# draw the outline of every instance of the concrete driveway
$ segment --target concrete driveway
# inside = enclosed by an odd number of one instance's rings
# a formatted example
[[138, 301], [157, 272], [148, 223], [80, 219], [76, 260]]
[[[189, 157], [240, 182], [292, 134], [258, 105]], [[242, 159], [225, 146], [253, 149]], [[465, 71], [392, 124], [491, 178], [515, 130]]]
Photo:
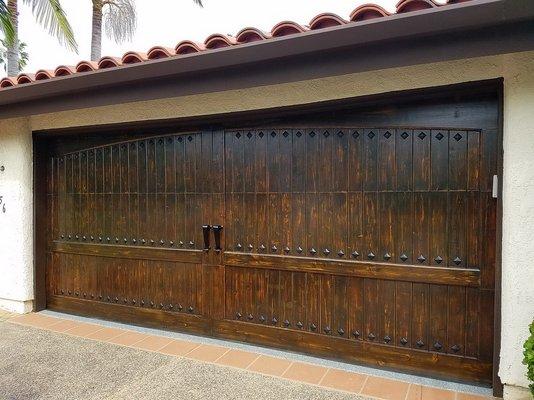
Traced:
[[259, 399], [263, 400], [298, 399], [309, 400], [318, 399], [347, 400], [364, 399], [360, 396], [336, 391], [330, 391], [320, 387], [262, 375], [228, 367], [95, 341], [10, 323], [0, 320], [0, 400], [55, 399], [137, 399], [189, 399]]

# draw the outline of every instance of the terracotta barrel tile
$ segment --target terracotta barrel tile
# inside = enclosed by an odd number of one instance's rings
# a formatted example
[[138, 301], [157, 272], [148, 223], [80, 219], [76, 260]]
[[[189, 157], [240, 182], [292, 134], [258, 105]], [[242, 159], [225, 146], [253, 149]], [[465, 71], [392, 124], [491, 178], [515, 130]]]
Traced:
[[172, 340], [171, 342], [158, 351], [167, 355], [179, 356], [183, 356], [195, 349], [199, 345], [196, 343], [178, 340]]
[[70, 329], [64, 331], [65, 334], [82, 337], [86, 337], [91, 334], [97, 331], [102, 329], [102, 327], [97, 325], [83, 323], [79, 323], [79, 324]]
[[147, 336], [147, 337], [136, 343], [131, 346], [133, 347], [144, 350], [154, 351], [158, 351], [170, 343], [172, 339], [164, 337], [158, 336]]
[[92, 333], [87, 336], [87, 338], [88, 338], [101, 341], [107, 341], [124, 333], [124, 330], [117, 329], [113, 328], [105, 328], [98, 331]]
[[228, 351], [228, 348], [218, 346], [206, 345], [201, 345], [193, 350], [187, 354], [187, 357], [203, 361], [213, 362], [218, 359]]
[[362, 389], [366, 379], [366, 376], [361, 374], [334, 369], [329, 369], [320, 384], [322, 386], [355, 393], [359, 393]]
[[259, 357], [259, 355], [254, 353], [249, 352], [235, 349], [232, 349], [227, 353], [217, 360], [216, 363], [223, 365], [229, 366], [246, 369], [251, 363]]
[[408, 391], [409, 385], [408, 383], [384, 378], [370, 376], [365, 384], [361, 394], [370, 396], [386, 400], [405, 400]]
[[247, 368], [248, 370], [265, 374], [276, 376], [281, 376], [287, 369], [291, 365], [291, 361], [286, 360], [262, 355], [257, 359]]
[[451, 391], [432, 387], [422, 386], [422, 393], [421, 400], [455, 400], [456, 394], [454, 391]]
[[108, 342], [111, 343], [126, 346], [131, 346], [138, 342], [139, 342], [144, 339], [147, 338], [147, 335], [131, 331], [125, 331], [124, 333], [116, 337], [109, 339]]
[[294, 362], [287, 370], [282, 376], [289, 379], [295, 380], [312, 384], [318, 384], [327, 371], [327, 368], [320, 366], [297, 362]]

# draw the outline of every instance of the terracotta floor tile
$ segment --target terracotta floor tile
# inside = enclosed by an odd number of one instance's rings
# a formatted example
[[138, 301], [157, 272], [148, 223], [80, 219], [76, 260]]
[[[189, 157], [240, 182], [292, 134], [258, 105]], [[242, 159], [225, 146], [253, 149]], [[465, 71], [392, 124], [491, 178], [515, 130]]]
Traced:
[[265, 374], [276, 376], [281, 376], [291, 364], [291, 361], [286, 360], [262, 355], [257, 359], [247, 368], [248, 370]]
[[408, 393], [406, 397], [406, 400], [421, 400], [422, 396], [422, 389], [421, 385], [415, 384], [411, 384], [409, 388]]
[[367, 377], [366, 375], [334, 369], [329, 369], [320, 384], [322, 386], [355, 393], [359, 393], [363, 387], [364, 384]]
[[302, 382], [313, 384], [318, 384], [327, 371], [327, 368], [320, 366], [308, 364], [306, 363], [294, 362], [289, 368], [283, 375], [284, 378], [290, 379]]
[[409, 383], [383, 378], [370, 376], [365, 384], [361, 394], [375, 397], [386, 400], [405, 400], [409, 386]]
[[217, 360], [216, 363], [227, 366], [230, 366], [245, 369], [256, 359], [258, 358], [258, 354], [240, 350], [232, 349], [227, 353]]
[[179, 356], [183, 356], [199, 346], [197, 343], [190, 342], [186, 341], [176, 340], [172, 340], [171, 342], [158, 351], [169, 355]]
[[147, 336], [147, 337], [136, 343], [132, 345], [132, 347], [140, 349], [154, 351], [158, 351], [170, 343], [172, 339], [164, 337], [158, 336]]
[[489, 397], [478, 395], [463, 393], [457, 393], [457, 395], [456, 399], [459, 400], [486, 400], [493, 399], [493, 397]]
[[424, 386], [422, 386], [422, 393], [421, 400], [455, 400], [457, 394], [453, 391]]
[[213, 362], [219, 358], [226, 353], [229, 349], [224, 347], [209, 345], [201, 345], [186, 355], [189, 358], [195, 359], [203, 361]]
[[116, 337], [112, 338], [110, 338], [107, 342], [125, 346], [131, 346], [140, 341], [146, 338], [148, 336], [145, 334], [143, 334], [132, 331], [125, 331], [124, 333]]
[[78, 325], [80, 325], [80, 322], [75, 321], [71, 320], [60, 320], [60, 321], [46, 328], [51, 331], [60, 333], [73, 328]]
[[64, 332], [65, 334], [82, 337], [85, 337], [97, 331], [102, 329], [102, 327], [98, 325], [89, 324], [85, 323], [79, 323], [79, 324], [72, 328], [65, 331]]
[[60, 321], [59, 319], [38, 314], [34, 313], [30, 313], [22, 315], [10, 319], [10, 322], [41, 328], [45, 328], [55, 323]]
[[103, 341], [107, 341], [113, 338], [118, 336], [124, 332], [124, 330], [112, 328], [105, 328], [98, 331], [92, 333], [85, 337], [95, 340]]

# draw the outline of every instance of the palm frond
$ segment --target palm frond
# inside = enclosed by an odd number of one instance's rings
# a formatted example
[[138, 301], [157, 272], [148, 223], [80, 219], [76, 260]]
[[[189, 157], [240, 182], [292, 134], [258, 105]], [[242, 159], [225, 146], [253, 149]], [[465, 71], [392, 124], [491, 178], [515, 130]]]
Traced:
[[106, 35], [117, 43], [121, 43], [133, 38], [137, 25], [137, 15], [134, 0], [107, 0], [103, 2], [103, 18]]
[[73, 31], [59, 0], [23, 0], [25, 4], [30, 5], [33, 13], [39, 23], [46, 29], [48, 29], [50, 35], [57, 37], [60, 43], [77, 53], [78, 51], [77, 43], [74, 37]]
[[0, 32], [2, 32], [5, 38], [6, 45], [12, 45], [15, 41], [15, 30], [12, 21], [10, 12], [4, 0], [0, 0]]

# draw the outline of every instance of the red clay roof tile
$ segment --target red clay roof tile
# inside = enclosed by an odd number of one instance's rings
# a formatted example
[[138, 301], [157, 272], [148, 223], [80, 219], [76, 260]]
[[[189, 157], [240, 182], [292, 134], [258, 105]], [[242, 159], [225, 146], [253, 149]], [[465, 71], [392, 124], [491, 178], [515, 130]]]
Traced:
[[[43, 80], [101, 69], [114, 68], [127, 64], [139, 63], [155, 59], [175, 57], [248, 43], [266, 40], [274, 38], [303, 33], [310, 30], [315, 30], [352, 23], [357, 23], [371, 19], [387, 17], [391, 14], [379, 5], [373, 4], [364, 4], [353, 10], [348, 20], [332, 13], [323, 13], [316, 15], [310, 22], [308, 27], [292, 21], [283, 21], [275, 25], [269, 34], [253, 27], [248, 27], [241, 30], [235, 37], [216, 33], [211, 35], [202, 43], [186, 40], [179, 42], [174, 49], [160, 46], [155, 46], [149, 49], [147, 53], [131, 51], [124, 54], [121, 58], [108, 56], [101, 58], [98, 62], [90, 61], [80, 61], [75, 67], [62, 65], [57, 67], [54, 71], [40, 70], [34, 74], [21, 74], [17, 77], [11, 77], [0, 79], [0, 89], [7, 88]], [[396, 6], [396, 13], [406, 13], [444, 6], [433, 0], [400, 0]], [[469, 0], [447, 0], [446, 4], [452, 4], [464, 2]]]

